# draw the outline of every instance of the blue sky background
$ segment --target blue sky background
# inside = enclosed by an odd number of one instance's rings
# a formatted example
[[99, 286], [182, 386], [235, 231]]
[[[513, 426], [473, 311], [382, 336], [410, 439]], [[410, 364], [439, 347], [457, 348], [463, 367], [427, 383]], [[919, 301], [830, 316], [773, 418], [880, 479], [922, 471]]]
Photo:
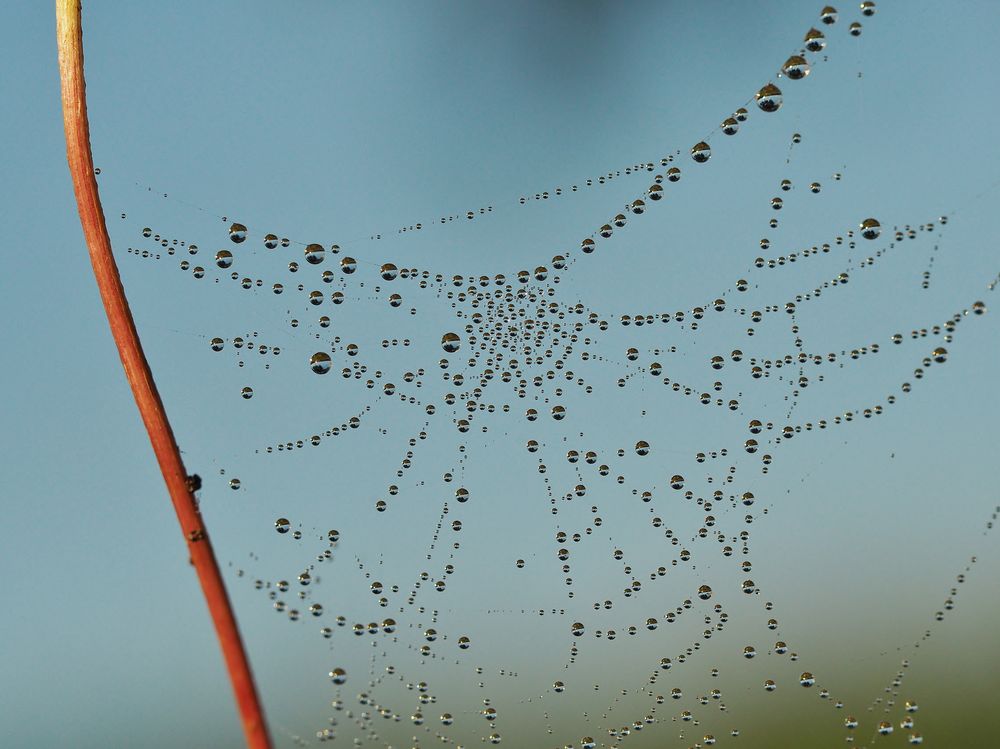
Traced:
[[[682, 615], [674, 629], [628, 638], [622, 630], [671, 608], [709, 580], [732, 622], [656, 688], [684, 687], [686, 702], [661, 706], [661, 720], [625, 745], [688, 745], [707, 732], [747, 747], [792, 737], [806, 746], [842, 739], [845, 713], [861, 716], [860, 745], [883, 709], [867, 710], [928, 626], [904, 684], [921, 703], [916, 727], [938, 746], [995, 735], [997, 572], [996, 536], [982, 534], [996, 504], [997, 366], [995, 215], [1000, 158], [989, 137], [998, 115], [991, 49], [979, 39], [999, 19], [992, 3], [881, 2], [858, 39], [846, 32], [858, 9], [845, 6], [807, 80], [779, 82], [786, 102], [774, 115], [755, 110], [732, 139], [713, 129], [769, 79], [818, 19], [818, 3], [130, 4], [89, 2], [83, 14], [94, 153], [108, 221], [133, 311], [189, 469], [206, 479], [201, 500], [238, 612], [279, 747], [331, 724], [329, 668], [347, 667], [346, 705], [388, 661], [402, 678], [372, 690], [403, 722], [379, 721], [384, 744], [434, 737], [405, 724], [418, 703], [405, 682], [428, 681], [439, 701], [423, 713], [454, 712], [454, 741], [478, 745], [490, 726], [474, 712], [492, 698], [507, 746], [560, 746], [649, 713], [640, 690], [655, 662], [700, 640], [702, 609]], [[0, 8], [7, 60], [0, 75], [7, 98], [4, 198], [9, 251], [3, 287], [6, 350], [3, 461], [8, 529], [0, 554], [11, 592], [0, 622], [2, 744], [13, 746], [240, 746], [239, 725], [203, 602], [111, 340], [85, 252], [65, 162], [51, 4], [14, 2]], [[576, 245], [650, 185], [650, 173], [624, 174], [625, 167], [674, 155], [684, 175], [664, 199], [562, 275], [556, 299], [597, 311], [611, 328], [577, 349], [571, 368], [595, 388], [591, 396], [565, 383], [566, 421], [553, 423], [529, 380], [527, 400], [494, 383], [482, 398], [512, 411], [478, 415], [468, 436], [455, 430], [440, 376], [440, 334], [465, 327], [436, 288], [377, 279], [382, 261], [451, 275], [516, 274]], [[736, 309], [782, 305], [848, 269], [851, 281], [798, 306], [804, 350], [827, 354], [878, 342], [881, 352], [814, 368], [791, 417], [788, 382], [750, 379], [747, 359], [795, 352], [788, 315], [768, 314], [751, 339]], [[752, 562], [761, 597], [740, 594], [738, 563], [689, 540], [705, 514], [664, 485], [677, 472], [696, 494], [753, 490]], [[811, 423], [880, 402], [887, 412], [774, 445], [771, 472], [741, 450], [748, 420]], [[435, 417], [338, 375], [352, 361], [335, 349], [333, 374], [317, 378], [306, 363], [334, 334], [361, 347], [359, 359], [413, 397], [438, 404]], [[338, 258], [308, 268], [299, 241], [338, 245], [361, 262], [342, 306], [309, 307], [294, 285], [331, 291], [317, 276]], [[622, 600], [621, 547], [640, 578], [677, 555], [630, 489], [655, 487], [653, 507], [696, 556], [634, 599]], [[883, 222], [883, 238], [770, 270], [751, 262], [831, 241], [871, 215]], [[301, 621], [291, 623], [252, 582], [292, 580], [309, 564], [317, 565]], [[729, 307], [690, 326], [620, 327], [620, 315], [692, 309], [724, 294]], [[701, 405], [637, 371], [652, 360], [699, 393], [718, 378], [740, 411]], [[317, 634], [339, 614], [364, 623], [396, 615], [399, 643], [338, 629], [329, 641]], [[592, 503], [605, 523], [571, 551], [573, 586], [565, 586], [553, 534], [592, 527]], [[311, 436], [361, 413], [362, 428], [312, 447], [266, 455], [264, 447]], [[910, 337], [980, 300], [995, 309], [959, 323], [954, 342]], [[445, 562], [456, 565], [445, 594], [421, 589], [418, 613], [404, 601], [419, 569], [437, 579]], [[452, 506], [431, 561], [425, 560], [442, 505], [460, 484], [474, 494], [467, 506]], [[448, 638], [423, 665], [415, 652], [434, 609]], [[566, 463], [566, 449], [597, 449], [612, 478]], [[233, 270], [264, 285], [244, 291], [212, 262], [221, 247], [238, 256]], [[765, 651], [780, 634], [802, 658], [738, 657], [746, 643]], [[889, 248], [893, 226], [919, 226], [948, 214], [950, 223]], [[932, 620], [972, 554], [980, 555], [943, 623]], [[539, 456], [557, 498], [583, 480], [589, 493], [550, 512]], [[171, 256], [140, 234], [143, 227], [201, 248]], [[950, 359], [916, 382], [912, 372], [936, 345], [947, 346]], [[281, 355], [234, 351], [231, 338], [253, 334]], [[368, 590], [373, 578], [403, 588], [383, 610]], [[715, 506], [727, 535], [740, 531], [744, 509]], [[329, 527], [343, 534], [332, 562], [316, 563]], [[748, 357], [715, 373], [707, 361], [736, 347]], [[694, 165], [687, 150], [711, 134], [712, 160]], [[718, 685], [728, 713], [691, 702]], [[225, 235], [232, 219], [248, 225], [251, 239], [236, 247]], [[260, 243], [267, 231], [296, 241], [273, 254]], [[273, 532], [280, 515], [303, 531], [301, 542]], [[521, 205], [517, 198], [561, 187], [567, 194]], [[776, 634], [763, 627], [765, 596], [782, 626]], [[682, 708], [696, 710], [699, 727], [670, 722]], [[183, 258], [207, 268], [201, 281], [177, 268]], [[693, 454], [726, 448], [732, 456], [695, 464]], [[401, 373], [422, 367], [423, 389], [404, 385]], [[843, 712], [815, 696], [821, 686], [846, 702]], [[804, 669], [818, 674], [812, 693], [793, 683]], [[341, 742], [362, 734], [339, 712]], [[647, 459], [629, 450], [639, 438], [654, 445]], [[590, 634], [612, 626], [620, 633], [613, 644]], [[571, 639], [570, 622], [586, 621], [589, 635]], [[382, 338], [412, 339], [411, 347], [380, 347]], [[614, 597], [615, 609], [596, 614], [591, 603]], [[324, 603], [321, 620], [304, 613], [310, 601]], [[390, 290], [405, 297], [398, 311], [384, 302]], [[474, 639], [466, 654], [453, 644], [461, 633]], [[542, 409], [542, 421], [525, 422], [525, 407]], [[564, 669], [571, 644], [581, 649], [573, 668]], [[537, 456], [523, 449], [529, 437], [544, 443]], [[764, 677], [780, 682], [774, 695], [759, 688]], [[395, 477], [408, 448], [414, 467]], [[466, 210], [495, 209], [468, 222]]]

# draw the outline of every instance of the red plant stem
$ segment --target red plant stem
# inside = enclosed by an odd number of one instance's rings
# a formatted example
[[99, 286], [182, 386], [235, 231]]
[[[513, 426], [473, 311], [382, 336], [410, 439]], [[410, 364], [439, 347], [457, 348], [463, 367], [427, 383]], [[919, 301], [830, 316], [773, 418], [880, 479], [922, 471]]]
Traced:
[[85, 90], [80, 0], [56, 0], [57, 37], [67, 155], [83, 230], [97, 282], [114, 339], [128, 380], [158, 461], [183, 533], [214, 624], [235, 694], [248, 746], [252, 749], [270, 749], [271, 743], [250, 667], [225, 586], [166, 414], [138, 336], [113, 255], [99, 196], [91, 152]]

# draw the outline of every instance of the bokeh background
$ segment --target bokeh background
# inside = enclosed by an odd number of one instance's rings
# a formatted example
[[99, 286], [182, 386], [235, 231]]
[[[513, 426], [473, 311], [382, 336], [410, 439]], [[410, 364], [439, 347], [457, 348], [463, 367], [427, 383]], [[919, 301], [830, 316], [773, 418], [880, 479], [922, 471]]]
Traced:
[[[963, 317], [952, 342], [908, 336], [992, 297], [1000, 156], [990, 142], [997, 111], [991, 47], [982, 36], [999, 21], [995, 3], [880, 2], [872, 19], [845, 5], [807, 80], [781, 83], [786, 103], [774, 115], [756, 111], [732, 139], [714, 129], [770, 78], [818, 19], [820, 6], [806, 3], [126, 3], [88, 2], [83, 15], [94, 154], [113, 240], [143, 340], [189, 468], [203, 477], [202, 504], [239, 616], [278, 746], [305, 744], [334, 717], [341, 744], [365, 736], [348, 716], [375, 669], [399, 669], [374, 692], [402, 721], [381, 720], [379, 745], [431, 744], [435, 734], [409, 724], [419, 680], [438, 697], [424, 715], [455, 714], [454, 743], [477, 746], [492, 730], [477, 712], [491, 698], [506, 746], [573, 745], [649, 714], [646, 680], [655, 663], [700, 641], [703, 650], [659, 678], [653, 693], [683, 687], [685, 703], [664, 705], [624, 746], [689, 746], [711, 731], [721, 744], [827, 746], [844, 740], [843, 717], [858, 716], [857, 744], [869, 741], [903, 657], [910, 660], [882, 746], [905, 745], [901, 701], [917, 699], [916, 726], [929, 746], [989, 746], [996, 742], [998, 549], [986, 526], [996, 506], [998, 332], [994, 313]], [[82, 239], [65, 162], [51, 4], [14, 2], [0, 8], [5, 37], [6, 251], [3, 467], [8, 524], [0, 555], [10, 594], [1, 616], [0, 743], [7, 746], [241, 746], [240, 728], [209, 620], [107, 328]], [[478, 415], [468, 436], [457, 433], [440, 401], [440, 334], [465, 325], [435, 288], [381, 285], [374, 271], [385, 260], [447, 275], [513, 274], [574, 247], [646, 188], [652, 175], [625, 168], [673, 155], [685, 174], [666, 199], [564, 274], [557, 296], [613, 322], [572, 366], [595, 393], [565, 384], [566, 422], [524, 422], [526, 401], [494, 385], [484, 398], [512, 411]], [[752, 339], [734, 309], [782, 305], [849, 267], [851, 281], [801, 305], [795, 319], [807, 352], [843, 352], [878, 342], [880, 352], [813, 368], [792, 414], [789, 382], [750, 380], [747, 361], [713, 372], [707, 359], [735, 348], [763, 358], [794, 351], [788, 315], [769, 314]], [[761, 596], [742, 596], [738, 563], [688, 542], [704, 514], [664, 485], [677, 472], [700, 497], [718, 488], [757, 494], [750, 556]], [[440, 407], [414, 448], [407, 444], [429, 421], [421, 410], [339, 377], [343, 354], [325, 379], [307, 367], [318, 333], [361, 345], [361, 359], [403, 388], [401, 372], [425, 367], [424, 389], [406, 391]], [[345, 305], [312, 310], [294, 286], [317, 287], [317, 268], [291, 275], [286, 264], [310, 241], [339, 245], [361, 263]], [[747, 419], [800, 424], [883, 403], [892, 392], [900, 399], [880, 416], [806, 433], [775, 447], [769, 473], [741, 450]], [[676, 555], [631, 489], [656, 486], [653, 506], [697, 556], [631, 600], [622, 600], [621, 548], [641, 579]], [[707, 580], [731, 617], [724, 631], [701, 641], [701, 608], [631, 639], [622, 631], [679, 604]], [[623, 357], [629, 345], [696, 390], [718, 378], [741, 410], [704, 406], [638, 374]], [[871, 215], [883, 222], [881, 239], [774, 269], [752, 269], [752, 261], [831, 241]], [[588, 497], [550, 506], [538, 457], [557, 499], [578, 482], [564, 451], [596, 449], [624, 484], [587, 474]], [[641, 330], [615, 324], [621, 314], [691, 309], [725, 292], [728, 312]], [[291, 579], [312, 563], [314, 583], [295, 623], [253, 584]], [[572, 549], [573, 587], [558, 570], [554, 532], [590, 528], [596, 504], [604, 524]], [[265, 448], [324, 432], [358, 413], [363, 426], [313, 446], [268, 454]], [[460, 484], [473, 494], [426, 560], [443, 504]], [[417, 611], [404, 600], [420, 569], [437, 579], [445, 562], [456, 565], [445, 594], [421, 588]], [[377, 621], [403, 607], [397, 641], [349, 633], [351, 623]], [[235, 269], [265, 286], [244, 291], [211, 261], [220, 247], [238, 254]], [[434, 613], [449, 637], [424, 664], [415, 650]], [[202, 248], [173, 256], [141, 235], [143, 228]], [[373, 578], [402, 587], [385, 610], [367, 590]], [[349, 671], [340, 712], [326, 672], [338, 665]], [[950, 352], [918, 382], [912, 372], [937, 344]], [[279, 356], [232, 349], [234, 336], [282, 348]], [[332, 562], [317, 562], [327, 528], [342, 531]], [[765, 653], [779, 635], [801, 656], [796, 663]], [[259, 241], [270, 230], [297, 243], [269, 255]], [[711, 134], [712, 160], [696, 166], [687, 150]], [[248, 225], [251, 238], [237, 248], [225, 236], [233, 219]], [[893, 227], [935, 226], [889, 248]], [[614, 455], [641, 438], [654, 446], [648, 458]], [[274, 533], [275, 518], [289, 517], [302, 540]], [[727, 711], [693, 698], [720, 687]], [[779, 632], [766, 631], [763, 599], [773, 601]], [[742, 506], [721, 520], [728, 534], [741, 530]], [[696, 465], [695, 452], [725, 449], [731, 456]], [[182, 258], [207, 268], [201, 281], [177, 268]], [[795, 684], [805, 669], [818, 676], [812, 691]], [[399, 311], [383, 301], [390, 289], [405, 296]], [[570, 638], [570, 622], [587, 622], [587, 637]], [[591, 604], [613, 596], [615, 609], [597, 614]], [[591, 635], [609, 626], [620, 632], [615, 643]], [[955, 609], [934, 621], [954, 586]], [[698, 726], [678, 721], [681, 707], [695, 711]], [[320, 313], [335, 318], [327, 333], [314, 325]], [[747, 643], [762, 652], [753, 662], [739, 657]], [[466, 654], [453, 644], [461, 633], [474, 639]], [[323, 602], [321, 620], [305, 613], [310, 601]], [[544, 443], [539, 456], [524, 451], [529, 437]], [[413, 341], [382, 350], [382, 338]], [[413, 467], [395, 475], [411, 448]]]

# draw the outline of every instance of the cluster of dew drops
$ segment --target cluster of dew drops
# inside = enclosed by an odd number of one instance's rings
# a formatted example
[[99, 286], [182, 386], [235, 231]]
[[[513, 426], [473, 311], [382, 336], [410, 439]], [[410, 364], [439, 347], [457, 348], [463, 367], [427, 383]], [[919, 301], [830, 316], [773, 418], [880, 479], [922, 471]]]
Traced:
[[[987, 312], [984, 301], [956, 302], [954, 315], [838, 351], [806, 350], [796, 315], [802, 306], [835, 293], [857, 273], [866, 273], [902, 243], [940, 242], [949, 217], [884, 231], [878, 218], [858, 216], [841, 235], [781, 255], [756, 257], [744, 272], [685, 309], [644, 309], [613, 315], [562, 295], [560, 284], [587, 257], [608, 249], [632, 222], [669, 204], [669, 192], [681, 188], [685, 155], [697, 167], [713, 158], [710, 136], [686, 150], [625, 168], [628, 177], [657, 172], [648, 186], [571, 247], [508, 275], [460, 276], [365, 259], [365, 248], [294, 241], [270, 232], [259, 237], [267, 253], [296, 252], [286, 267], [300, 282], [253, 278], [237, 271], [252, 231], [227, 217], [229, 248], [216, 251], [213, 264], [239, 286], [300, 299], [299, 308], [320, 312], [313, 323], [292, 317], [289, 325], [323, 342], [304, 362], [311, 372], [372, 391], [335, 423], [259, 448], [262, 456], [290, 452], [363, 431], [376, 401], [419, 411], [423, 420], [384, 495], [373, 500], [370, 511], [385, 516], [406, 494], [418, 444], [450, 429], [457, 439], [456, 467], [443, 475], [447, 491], [427, 546], [427, 569], [414, 571], [412, 580], [386, 580], [362, 549], [350, 545], [337, 529], [321, 530], [283, 516], [273, 522], [277, 535], [314, 548], [315, 557], [288, 579], [254, 580], [273, 608], [295, 622], [316, 620], [333, 656], [352, 642], [339, 629], [373, 645], [368, 672], [355, 675], [339, 662], [328, 664], [330, 723], [314, 731], [317, 743], [351, 734], [356, 744], [390, 745], [384, 737], [404, 723], [414, 744], [502, 743], [505, 725], [516, 731], [520, 714], [537, 707], [548, 735], [563, 731], [567, 715], [582, 725], [581, 738], [550, 745], [566, 749], [629, 746], [628, 739], [668, 726], [692, 747], [737, 740], [740, 728], [705, 734], [702, 727], [728, 721], [724, 671], [711, 663], [710, 640], [730, 627], [729, 593], [760, 602], [760, 625], [768, 640], [743, 644], [741, 659], [774, 664], [758, 688], [768, 694], [790, 687], [810, 691], [839, 711], [846, 708], [783, 635], [776, 608], [752, 573], [752, 526], [776, 505], [738, 484], [748, 465], [765, 475], [792, 438], [882, 416], [934, 368], [945, 363], [960, 323]], [[502, 710], [489, 688], [523, 677], [515, 654], [503, 668], [487, 669], [476, 658], [490, 653], [473, 632], [443, 624], [450, 580], [468, 557], [459, 541], [464, 527], [476, 521], [477, 486], [465, 480], [473, 436], [494, 434], [513, 418], [540, 430], [520, 446], [535, 467], [553, 524], [552, 545], [511, 559], [508, 575], [524, 575], [544, 566], [565, 582], [566, 608], [510, 609], [507, 614], [545, 617], [553, 678], [543, 693]], [[691, 399], [740, 423], [726, 435], [732, 444], [659, 454], [655, 441], [639, 433], [627, 447], [605, 448], [599, 427], [569, 404], [614, 397], [617, 390], [641, 390], [649, 409], [673, 398]], [[366, 364], [368, 348], [411, 348], [411, 339], [366, 340], [364, 330], [330, 336], [339, 305], [382, 304], [409, 316], [442, 299], [455, 323], [432, 333], [440, 359], [390, 373]], [[914, 369], [902, 375], [897, 393], [857, 395], [842, 411], [801, 419], [808, 388], [834, 371], [904, 343], [914, 349]], [[654, 652], [645, 681], [608, 695], [603, 710], [579, 712], [572, 693], [603, 692], [574, 675], [592, 640], [627, 642], [635, 639]], [[776, 75], [716, 128], [725, 136], [736, 136], [755, 108], [765, 118], [782, 108], [782, 86], [806, 79], [839, 16], [829, 5]], [[748, 320], [747, 339], [763, 324], [790, 325], [790, 349], [765, 356], [744, 354], [740, 346], [710, 354], [676, 379], [674, 362], [695, 356], [687, 345], [701, 328], [735, 316]], [[669, 466], [659, 482], [625, 489], [661, 539], [657, 563], [647, 566], [645, 550], [603, 529], [611, 483], [624, 487], [633, 481], [624, 473], [637, 459]], [[851, 744], [903, 731], [911, 745], [924, 742], [916, 726], [917, 701], [896, 699], [911, 661], [907, 657], [862, 720], [851, 714], [838, 718]], [[377, 605], [392, 612], [378, 621], [357, 621], [345, 601], [320, 595], [322, 566], [331, 564], [346, 544]], [[753, 274], [825, 256], [842, 256], [839, 272], [769, 303], [743, 306], [741, 296], [754, 297]], [[612, 540], [609, 560], [620, 569], [625, 584], [580, 606], [578, 597], [599, 590], [574, 580], [572, 562], [596, 538]], [[442, 706], [447, 685], [421, 678], [420, 665], [452, 662], [456, 680], [472, 677], [481, 696], [470, 705]], [[715, 378], [731, 373], [752, 388], [775, 384], [786, 392], [779, 414], [748, 413], [742, 392]], [[282, 349], [253, 332], [241, 336], [209, 338], [212, 352], [256, 353], [271, 365]], [[774, 231], [794, 183], [784, 178], [762, 206]], [[684, 674], [703, 671], [723, 686], [695, 695], [686, 693]], [[178, 245], [195, 257], [199, 246], [164, 238], [147, 226], [141, 233], [174, 255]], [[618, 616], [623, 599], [644, 600], [648, 614], [633, 621]], [[690, 587], [664, 608], [664, 579], [691, 580]], [[516, 199], [519, 206], [579, 192], [575, 185]], [[630, 334], [635, 342], [616, 354], [602, 343], [612, 333]], [[700, 631], [680, 641], [669, 632], [694, 618]], [[932, 619], [939, 622], [954, 606], [960, 587], [954, 587]], [[701, 479], [690, 477], [690, 462], [723, 468]], [[199, 280], [214, 272], [185, 259], [180, 268]], [[588, 188], [621, 176], [620, 172], [584, 180]], [[875, 15], [874, 1], [859, 4], [862, 17]], [[822, 181], [808, 181], [808, 194], [821, 195]], [[753, 244], [766, 254], [773, 242], [766, 236]], [[253, 385], [245, 384], [237, 397], [254, 399]], [[503, 213], [492, 205], [465, 216]], [[860, 20], [847, 27], [851, 37], [863, 33]], [[137, 256], [159, 258], [155, 251], [128, 249]], [[414, 222], [397, 233], [420, 231], [425, 223]], [[462, 213], [426, 223], [448, 225]], [[244, 482], [229, 477], [228, 487], [239, 492]], [[668, 335], [678, 344], [656, 344]], [[303, 746], [312, 741], [288, 734]]]

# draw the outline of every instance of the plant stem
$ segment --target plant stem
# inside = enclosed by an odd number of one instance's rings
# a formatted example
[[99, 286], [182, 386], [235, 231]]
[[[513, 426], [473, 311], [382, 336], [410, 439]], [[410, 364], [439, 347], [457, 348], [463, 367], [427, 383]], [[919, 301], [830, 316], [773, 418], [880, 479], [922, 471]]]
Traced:
[[91, 152], [85, 90], [80, 0], [56, 0], [57, 37], [67, 155], [83, 230], [97, 282], [109, 323], [124, 369], [164, 478], [208, 606], [232, 683], [248, 746], [254, 749], [270, 749], [271, 743], [248, 660], [216, 559], [165, 411], [138, 336], [113, 255], [99, 196]]

